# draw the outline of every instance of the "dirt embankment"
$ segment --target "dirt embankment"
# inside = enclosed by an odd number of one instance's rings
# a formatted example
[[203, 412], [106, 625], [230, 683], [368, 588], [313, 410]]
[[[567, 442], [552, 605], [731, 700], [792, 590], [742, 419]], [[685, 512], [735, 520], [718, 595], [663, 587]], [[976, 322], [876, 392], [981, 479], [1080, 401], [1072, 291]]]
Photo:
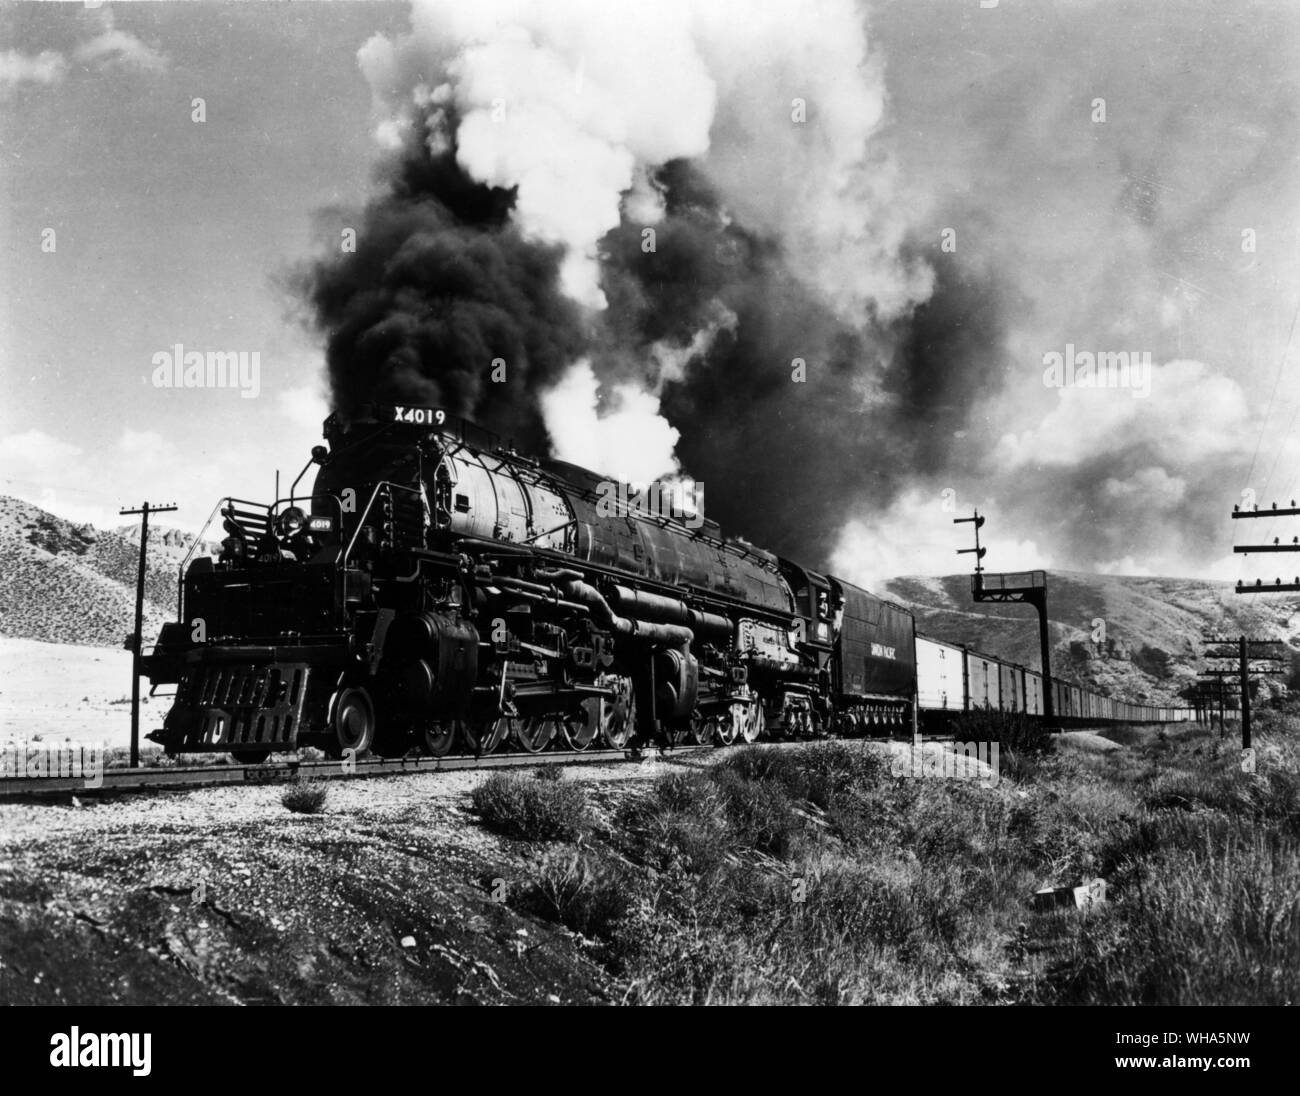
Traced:
[[[469, 791], [484, 774], [454, 773], [332, 783], [324, 813], [298, 816], [281, 806], [282, 787], [242, 787], [54, 806], [0, 804], [0, 1003], [601, 1003], [617, 993], [607, 974], [586, 957], [584, 940], [558, 926], [518, 914], [501, 901], [541, 849], [488, 834], [469, 811]], [[582, 777], [593, 782], [593, 802], [610, 806], [632, 784], [664, 768], [660, 764], [603, 767]]]
[[[521, 898], [546, 856], [578, 855], [588, 847], [514, 841], [489, 832], [471, 810], [471, 792], [488, 774], [470, 771], [330, 782], [322, 813], [294, 814], [280, 802], [286, 785], [209, 788], [190, 792], [32, 804], [0, 803], [0, 1003], [479, 1003], [590, 1004], [622, 1001], [626, 987], [593, 958], [593, 941], [525, 912]], [[620, 807], [659, 775], [713, 764], [731, 751], [706, 751], [630, 763], [619, 760], [565, 769], [562, 779], [582, 781], [595, 826], [589, 840], [606, 846]], [[906, 752], [902, 743], [878, 744], [872, 750]], [[943, 754], [941, 745], [926, 743], [926, 756]]]

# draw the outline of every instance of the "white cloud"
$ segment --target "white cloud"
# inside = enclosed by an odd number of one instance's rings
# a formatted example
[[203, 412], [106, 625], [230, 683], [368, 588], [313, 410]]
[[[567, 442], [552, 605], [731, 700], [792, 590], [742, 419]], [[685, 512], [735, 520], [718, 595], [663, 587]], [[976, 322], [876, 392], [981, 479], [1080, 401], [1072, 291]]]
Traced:
[[165, 71], [168, 66], [167, 58], [132, 34], [114, 29], [111, 25], [103, 33], [75, 48], [73, 55], [77, 62], [100, 69], [119, 67], [135, 71], [158, 72]]
[[[165, 71], [169, 64], [168, 57], [131, 33], [114, 29], [111, 11], [104, 9], [102, 33], [77, 45], [71, 52], [71, 59], [81, 66], [96, 72], [118, 69], [154, 73]], [[60, 84], [68, 74], [70, 59], [58, 50], [44, 50], [35, 54], [26, 54], [16, 50], [0, 51], [0, 94], [5, 94], [25, 83], [51, 87]]]
[[[831, 572], [871, 589], [880, 590], [886, 579], [907, 575], [948, 575], [973, 569], [973, 556], [958, 556], [957, 550], [973, 546], [969, 526], [954, 526], [953, 519], [969, 512], [964, 503], [960, 512], [945, 508], [943, 494], [918, 488], [905, 492], [888, 509], [849, 521], [843, 528], [831, 558]], [[1051, 560], [1033, 540], [999, 541], [985, 560], [986, 568], [1008, 572], [1051, 567]], [[996, 511], [996, 507], [986, 501], [976, 505], [982, 514]]]
[[[36, 429], [0, 438], [0, 492], [20, 498], [68, 520], [90, 523], [101, 529], [113, 529], [128, 521], [117, 512], [124, 506], [137, 506], [145, 498], [156, 503], [179, 503], [183, 509], [162, 519], [163, 523], [195, 532], [218, 497], [225, 493], [246, 494], [253, 471], [262, 480], [262, 469], [240, 469], [242, 482], [227, 483], [229, 468], [184, 452], [156, 431], [125, 428], [114, 443], [89, 453], [83, 447]], [[269, 488], [256, 494], [269, 494]]]
[[171, 446], [158, 432], [148, 430], [138, 431], [126, 426], [118, 443], [118, 448], [124, 456], [133, 459], [144, 458], [163, 459], [170, 455]]
[[1203, 362], [1176, 360], [1151, 368], [1149, 397], [1139, 398], [1130, 388], [1060, 388], [1056, 407], [1036, 427], [1019, 434], [1005, 434], [998, 443], [996, 457], [1000, 464], [1012, 468], [1027, 465], [1074, 465], [1101, 455], [1120, 452], [1140, 443], [1149, 446], [1162, 461], [1176, 466], [1241, 450], [1251, 436], [1251, 413], [1244, 391], [1236, 381], [1211, 371]]
[[1186, 494], [1187, 483], [1183, 478], [1169, 475], [1162, 467], [1150, 467], [1139, 470], [1128, 481], [1109, 478], [1102, 483], [1102, 492], [1108, 498], [1117, 502], [1134, 502], [1150, 508], [1168, 508], [1181, 502]]
[[24, 83], [30, 83], [47, 86], [57, 84], [65, 77], [67, 70], [67, 61], [58, 51], [46, 50], [30, 55], [14, 50], [0, 51], [0, 91], [12, 89]]
[[67, 465], [83, 452], [80, 447], [57, 438], [38, 429], [30, 429], [24, 433], [6, 436], [0, 440], [0, 459], [6, 470], [20, 470], [25, 473], [53, 473]]
[[[1234, 554], [1225, 555], [1207, 563], [1201, 563], [1172, 552], [1157, 551], [1143, 555], [1141, 559], [1128, 555], [1099, 563], [1095, 568], [1098, 573], [1112, 575], [1146, 577], [1169, 577], [1192, 576], [1205, 581], [1236, 582], [1243, 579], [1253, 582], [1259, 571], [1245, 564], [1247, 557]], [[1269, 582], [1274, 577], [1270, 573]]]
[[285, 389], [277, 394], [276, 402], [282, 418], [297, 426], [314, 433], [320, 429], [330, 410], [327, 400], [316, 384]]
[[32, 503], [72, 521], [101, 524], [108, 520], [111, 512], [92, 500], [96, 494], [78, 485], [84, 465], [82, 448], [38, 429], [0, 438], [0, 491]]
[[1181, 568], [1170, 571], [1162, 569], [1154, 570], [1146, 563], [1139, 563], [1131, 556], [1126, 556], [1119, 559], [1099, 563], [1096, 567], [1096, 571], [1101, 574], [1109, 575], [1147, 577], [1170, 574], [1181, 574]]

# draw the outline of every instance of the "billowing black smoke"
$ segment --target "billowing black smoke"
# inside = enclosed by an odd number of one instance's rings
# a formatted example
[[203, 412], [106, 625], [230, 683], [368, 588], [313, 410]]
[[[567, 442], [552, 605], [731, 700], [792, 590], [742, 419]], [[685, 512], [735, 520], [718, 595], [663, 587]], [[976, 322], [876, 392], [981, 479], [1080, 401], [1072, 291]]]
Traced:
[[[667, 205], [651, 251], [644, 247], [643, 225], [625, 223], [602, 240], [602, 285], [609, 307], [589, 321], [560, 290], [558, 250], [524, 239], [509, 220], [515, 195], [472, 182], [455, 164], [454, 149], [435, 155], [416, 140], [388, 167], [388, 191], [362, 214], [355, 252], [326, 257], [303, 276], [302, 286], [326, 337], [332, 405], [345, 415], [368, 401], [436, 404], [512, 438], [527, 452], [550, 448], [539, 400], [585, 354], [604, 387], [628, 380], [660, 392], [662, 415], [681, 433], [676, 452], [683, 470], [704, 484], [707, 513], [727, 531], [814, 565], [825, 566], [847, 518], [887, 504], [918, 473], [943, 468], [975, 394], [990, 383], [1001, 341], [1000, 303], [983, 279], [967, 276], [951, 256], [930, 256], [938, 277], [933, 297], [904, 322], [846, 324], [788, 270], [778, 245], [735, 221], [696, 168], [683, 160], [666, 165], [656, 178]], [[710, 325], [717, 335], [679, 374], [659, 375], [654, 345], [684, 346]], [[492, 381], [494, 359], [505, 362], [505, 381]]]
[[[909, 474], [919, 476], [951, 470], [956, 442], [962, 436], [976, 401], [1004, 388], [1010, 366], [1006, 349], [1007, 317], [1015, 307], [1027, 307], [992, 263], [982, 264], [941, 251], [926, 256], [936, 277], [933, 292], [910, 316], [885, 331], [885, 342], [892, 348], [880, 387], [890, 396], [888, 422], [892, 443], [906, 456]], [[1035, 370], [1031, 379], [1038, 384], [1040, 374]]]
[[514, 439], [521, 448], [544, 451], [548, 442], [536, 401], [537, 392], [555, 383], [586, 345], [580, 310], [559, 291], [560, 250], [524, 239], [509, 220], [515, 192], [477, 184], [457, 166], [454, 147], [434, 154], [419, 137], [425, 127], [414, 126], [415, 137], [383, 169], [387, 190], [364, 209], [357, 227], [355, 252], [331, 254], [300, 273], [298, 288], [310, 304], [313, 320], [326, 335], [326, 354], [332, 407], [346, 417], [366, 402], [410, 402], [441, 407]]
[[852, 327], [836, 317], [804, 284], [791, 277], [778, 250], [724, 215], [715, 196], [691, 165], [678, 161], [659, 174], [668, 207], [652, 253], [644, 252], [639, 227], [627, 226], [608, 237], [604, 287], [610, 303], [606, 332], [615, 350], [597, 357], [602, 377], [620, 376], [629, 360], [646, 362], [651, 345], [662, 340], [683, 343], [711, 321], [720, 303], [734, 318], [680, 376], [662, 385], [662, 414], [682, 433], [676, 452], [685, 470], [704, 483], [707, 513], [725, 527], [769, 549], [824, 566], [847, 519], [886, 504], [920, 473], [943, 468], [976, 394], [987, 388], [1001, 360], [1001, 303], [984, 279], [969, 275], [949, 256], [930, 256], [937, 282], [932, 298], [907, 319], [885, 326], [868, 322]]

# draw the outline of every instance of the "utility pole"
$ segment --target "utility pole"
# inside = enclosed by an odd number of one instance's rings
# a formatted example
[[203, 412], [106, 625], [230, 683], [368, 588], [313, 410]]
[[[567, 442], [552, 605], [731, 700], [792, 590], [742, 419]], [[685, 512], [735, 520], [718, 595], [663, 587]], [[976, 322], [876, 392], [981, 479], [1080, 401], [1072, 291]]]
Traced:
[[1205, 643], [1221, 649], [1206, 649], [1204, 658], [1235, 661], [1236, 667], [1231, 669], [1208, 669], [1201, 672], [1202, 677], [1218, 680], [1220, 689], [1224, 688], [1224, 679], [1235, 677], [1239, 680], [1242, 748], [1245, 752], [1252, 748], [1252, 735], [1250, 701], [1250, 684], [1252, 680], [1262, 680], [1262, 675], [1279, 672], [1266, 666], [1252, 665], [1252, 663], [1270, 663], [1285, 665], [1285, 660], [1269, 654], [1252, 654], [1251, 648], [1274, 648], [1284, 646], [1281, 640], [1253, 639], [1243, 635], [1234, 640], [1230, 637], [1202, 636]]
[[[1279, 575], [1272, 586], [1267, 586], [1258, 578], [1252, 586], [1239, 580], [1236, 587], [1236, 594], [1257, 594], [1287, 592], [1300, 592], [1300, 575], [1296, 575], [1291, 583], [1284, 583]], [[1262, 510], [1256, 505], [1250, 510], [1243, 510], [1234, 504], [1232, 519], [1246, 519], [1300, 516], [1300, 508], [1296, 507], [1295, 500], [1291, 500], [1290, 507], [1279, 508], [1275, 501], [1269, 509]], [[1300, 552], [1300, 536], [1296, 536], [1289, 545], [1280, 543], [1280, 538], [1275, 537], [1272, 544], [1234, 546], [1234, 553], [1247, 555], [1254, 553]]]
[[1223, 682], [1216, 677], [1203, 677], [1199, 684], [1195, 693], [1200, 710], [1200, 715], [1213, 727], [1217, 713], [1220, 737], [1226, 734], [1224, 715], [1224, 699]]
[[1239, 642], [1239, 663], [1241, 698], [1241, 720], [1242, 748], [1244, 752], [1251, 748], [1250, 706], [1250, 686], [1249, 667], [1246, 638], [1243, 634]]
[[[1243, 635], [1239, 642], [1238, 654], [1241, 694], [1242, 728], [1242, 771], [1254, 772], [1254, 758], [1251, 743], [1248, 640]], [[1267, 517], [1291, 517], [1300, 516], [1295, 500], [1291, 500], [1289, 507], [1279, 508], [1276, 502], [1263, 511], [1256, 504], [1249, 510], [1242, 510], [1239, 505], [1234, 505], [1231, 517], [1235, 519], [1253, 519]], [[1300, 575], [1296, 575], [1291, 583], [1284, 583], [1279, 575], [1272, 586], [1265, 586], [1259, 578], [1252, 587], [1239, 580], [1236, 589], [1237, 594], [1300, 592]], [[1257, 553], [1300, 552], [1300, 536], [1295, 536], [1290, 544], [1282, 544], [1277, 536], [1271, 544], [1234, 546], [1234, 553], [1244, 554]]]
[[1226, 734], [1225, 709], [1225, 689], [1224, 682], [1219, 672], [1203, 671], [1197, 687], [1193, 695], [1197, 699], [1200, 710], [1212, 727], [1215, 719], [1216, 707], [1221, 738]]
[[178, 508], [174, 505], [152, 505], [146, 500], [139, 509], [123, 509], [119, 511], [120, 515], [142, 515], [135, 609], [134, 628], [127, 641], [127, 646], [132, 652], [132, 691], [130, 764], [133, 769], [139, 767], [139, 715], [144, 591], [146, 568], [149, 514], [154, 513], [172, 512]]

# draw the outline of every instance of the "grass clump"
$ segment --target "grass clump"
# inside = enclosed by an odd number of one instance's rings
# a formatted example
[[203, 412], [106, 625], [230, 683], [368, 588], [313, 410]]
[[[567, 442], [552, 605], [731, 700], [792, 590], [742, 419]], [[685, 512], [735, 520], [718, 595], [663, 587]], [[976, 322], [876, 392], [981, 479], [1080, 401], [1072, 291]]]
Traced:
[[[1293, 1002], [1300, 998], [1300, 741], [1288, 732], [1259, 734], [1254, 775], [1241, 772], [1239, 752], [1202, 727], [1176, 727], [1163, 734], [1141, 733], [1123, 750], [1027, 749], [1020, 779], [995, 782], [892, 775], [886, 753], [860, 741], [731, 751], [707, 769], [671, 772], [620, 806], [613, 827], [588, 847], [545, 855], [519, 900], [527, 910], [579, 931], [624, 987], [626, 1001], [646, 1004], [845, 1003], [1187, 1004]], [[547, 833], [545, 796], [578, 791], [565, 781], [496, 775], [474, 793], [478, 810], [519, 837]], [[1098, 875], [1108, 882], [1106, 903], [1087, 909], [1037, 909], [1032, 898], [1039, 886], [1074, 887]], [[567, 826], [579, 813], [567, 808], [561, 815]]]
[[327, 800], [328, 790], [324, 782], [300, 774], [284, 792], [281, 798], [282, 805], [294, 813], [313, 814], [322, 811]]
[[547, 919], [557, 921], [586, 937], [609, 936], [627, 915], [633, 902], [633, 890], [627, 884], [623, 870], [607, 858], [597, 857], [585, 851], [546, 856], [536, 869], [533, 883], [524, 897], [523, 904]]
[[1182, 817], [1159, 818], [1139, 837], [1140, 852], [1128, 860], [1122, 898], [1101, 917], [1082, 921], [1063, 949], [1042, 995], [1048, 1002], [1080, 1004], [1286, 1004], [1300, 998], [1300, 842], [1290, 835], [1255, 830], [1230, 817]]
[[1003, 754], [1009, 751], [1016, 754], [1042, 755], [1052, 752], [1055, 746], [1053, 734], [1042, 719], [1017, 712], [986, 708], [977, 708], [961, 715], [956, 719], [955, 735], [958, 739], [998, 743]]
[[[1259, 736], [1256, 774], [1241, 773], [1238, 755], [1204, 728], [1178, 727], [1164, 735], [1139, 733], [1123, 751], [1021, 748], [1029, 763], [1015, 782], [892, 777], [884, 755], [855, 743], [735, 751], [708, 770], [665, 776], [620, 813], [608, 862], [565, 861], [548, 869], [552, 915], [599, 939], [601, 956], [626, 984], [627, 1000], [646, 1004], [719, 1003], [1282, 1003], [1300, 998], [1300, 748], [1291, 735]], [[1098, 875], [1108, 880], [1107, 902], [1092, 909], [1036, 910], [1031, 897], [1040, 886], [1076, 886]]]
[[473, 808], [489, 828], [506, 836], [531, 841], [573, 841], [591, 827], [591, 816], [585, 792], [580, 785], [549, 776], [526, 777], [518, 774], [498, 772], [491, 775], [471, 792]]

